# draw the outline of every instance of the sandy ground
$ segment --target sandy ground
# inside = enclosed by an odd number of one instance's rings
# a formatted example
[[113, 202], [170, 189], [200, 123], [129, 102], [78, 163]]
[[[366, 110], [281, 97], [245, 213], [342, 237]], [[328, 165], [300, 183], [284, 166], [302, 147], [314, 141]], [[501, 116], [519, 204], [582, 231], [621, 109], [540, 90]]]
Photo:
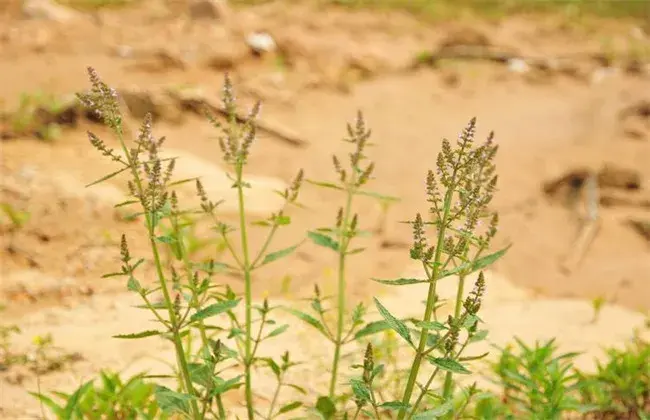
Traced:
[[[405, 314], [419, 295], [418, 288], [392, 292], [367, 280], [372, 277], [391, 278], [412, 270], [408, 257], [411, 230], [399, 223], [424, 208], [424, 176], [434, 164], [441, 138], [454, 138], [471, 117], [478, 116], [479, 139], [494, 129], [500, 150], [497, 160], [500, 186], [494, 204], [502, 219], [497, 245], [514, 244], [506, 257], [491, 268], [486, 320], [494, 332], [493, 343], [505, 344], [515, 334], [530, 340], [557, 337], [563, 348], [588, 351], [583, 365], [588, 367], [602, 345], [620, 345], [641, 325], [650, 306], [650, 242], [633, 223], [650, 219], [650, 71], [647, 33], [634, 23], [584, 20], [574, 25], [549, 17], [513, 17], [496, 22], [462, 20], [452, 23], [426, 24], [406, 15], [348, 11], [278, 3], [236, 10], [217, 18], [191, 19], [183, 5], [144, 0], [138, 8], [73, 16], [69, 19], [23, 19], [15, 1], [0, 9], [0, 102], [7, 112], [16, 108], [21, 94], [38, 90], [64, 96], [88, 87], [85, 68], [91, 64], [108, 83], [123, 91], [143, 90], [158, 99], [166, 87], [192, 86], [214, 101], [226, 70], [232, 74], [242, 105], [263, 99], [262, 121], [269, 130], [262, 130], [251, 155], [250, 171], [256, 178], [249, 211], [252, 218], [274, 209], [269, 191], [290, 181], [300, 167], [313, 179], [333, 179], [330, 155], [346, 153], [345, 126], [361, 108], [374, 134], [370, 157], [377, 163], [373, 189], [402, 199], [389, 210], [384, 231], [364, 243], [368, 250], [350, 264], [350, 296], [365, 301], [379, 292], [397, 313]], [[33, 335], [51, 333], [57, 346], [84, 357], [65, 370], [40, 377], [42, 387], [68, 389], [106, 366], [136, 371], [151, 366], [152, 343], [115, 342], [109, 336], [148, 322], [132, 309], [122, 281], [98, 278], [117, 267], [119, 234], [127, 232], [134, 252], [145, 251], [140, 224], [126, 221], [111, 208], [126, 192], [119, 180], [90, 189], [82, 187], [113, 168], [86, 141], [87, 128], [110, 139], [104, 128], [83, 120], [51, 142], [13, 133], [9, 124], [0, 125], [6, 138], [1, 141], [1, 200], [32, 216], [22, 229], [12, 232], [5, 222], [2, 234], [2, 323], [24, 326], [14, 345], [24, 349]], [[168, 138], [169, 153], [183, 155], [185, 173], [205, 176], [212, 195], [226, 198], [226, 213], [232, 213], [232, 194], [225, 185], [215, 132], [205, 120], [170, 105], [168, 100], [154, 100], [159, 116], [154, 132]], [[260, 272], [256, 294], [288, 299], [308, 295], [316, 281], [331, 292], [335, 259], [310, 244], [295, 255]], [[600, 172], [599, 228], [583, 259], [567, 272], [562, 263], [575, 257], [581, 212], [560, 203], [567, 186], [545, 195], [543, 186], [581, 168]], [[308, 208], [291, 212], [295, 223], [281, 235], [277, 248], [300, 241], [306, 230], [333, 222], [339, 203], [336, 195], [307, 187], [300, 195]], [[35, 389], [35, 376], [18, 372], [0, 372], [0, 415], [4, 418], [38, 418], [40, 408], [24, 391]], [[246, 36], [256, 31], [267, 31], [276, 41], [279, 53], [254, 56], [246, 45]], [[378, 204], [360, 199], [357, 206], [363, 228], [376, 229], [382, 222]], [[432, 66], [421, 65], [423, 53], [439, 51], [457, 56]], [[599, 319], [592, 323], [591, 301], [599, 297], [608, 302]], [[322, 353], [306, 340], [301, 352], [321, 360]], [[458, 59], [458, 47], [471, 49], [474, 60]], [[495, 53], [515, 58], [505, 63], [490, 59]], [[524, 66], [516, 57], [526, 57], [543, 65]], [[253, 231], [253, 245], [259, 245], [263, 232]], [[283, 340], [267, 351], [280, 353]], [[282, 292], [287, 275], [292, 279], [287, 291]], [[305, 336], [309, 331], [298, 328], [292, 334]], [[237, 279], [222, 279], [238, 287]]]

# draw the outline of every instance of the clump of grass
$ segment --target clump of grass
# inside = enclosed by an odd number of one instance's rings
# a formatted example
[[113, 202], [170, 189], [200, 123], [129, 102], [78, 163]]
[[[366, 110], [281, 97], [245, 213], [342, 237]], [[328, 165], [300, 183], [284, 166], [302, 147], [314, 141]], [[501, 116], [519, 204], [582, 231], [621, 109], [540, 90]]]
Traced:
[[35, 136], [40, 139], [49, 141], [57, 139], [61, 133], [61, 116], [68, 106], [68, 105], [54, 95], [41, 92], [21, 93], [19, 104], [16, 110], [4, 118], [8, 118], [9, 126], [12, 135], [26, 135]]
[[650, 343], [637, 337], [623, 348], [611, 348], [607, 350], [607, 360], [597, 363], [597, 371], [594, 375], [581, 374], [581, 396], [585, 403], [590, 405], [596, 418], [637, 418], [641, 419], [650, 417], [650, 355]]
[[154, 386], [145, 381], [143, 373], [134, 375], [124, 381], [120, 374], [107, 371], [101, 371], [99, 377], [102, 386], [97, 386], [94, 381], [88, 381], [76, 390], [73, 394], [65, 393], [57, 393], [53, 396], [62, 402], [58, 404], [54, 399], [41, 394], [33, 394], [59, 418], [88, 418], [93, 419], [110, 418], [114, 419], [135, 418], [152, 420], [157, 419], [166, 420], [168, 416], [162, 413], [154, 397]]
[[[126, 236], [121, 236], [121, 270], [105, 276], [124, 276], [127, 289], [142, 298], [142, 308], [150, 312], [158, 323], [158, 328], [116, 336], [124, 340], [158, 336], [169, 341], [174, 349], [175, 390], [156, 383], [152, 393], [162, 413], [194, 419], [227, 418], [233, 409], [225, 405], [223, 395], [243, 387], [246, 418], [274, 418], [303, 407], [323, 417], [418, 418], [461, 416], [476, 393], [474, 386], [461, 391], [470, 397], [463, 405], [457, 405], [456, 375], [471, 374], [467, 364], [486, 355], [465, 355], [471, 344], [487, 337], [478, 314], [487, 285], [482, 270], [505, 254], [506, 249], [490, 253], [490, 244], [497, 231], [498, 217], [488, 209], [497, 185], [493, 160], [497, 151], [491, 134], [483, 144], [475, 144], [475, 118], [465, 127], [455, 144], [445, 139], [435, 165], [426, 178], [426, 192], [429, 208], [424, 216], [419, 213], [408, 223], [414, 232], [410, 258], [420, 262], [426, 277], [417, 279], [374, 280], [381, 283], [402, 287], [419, 283], [428, 285], [421, 319], [403, 320], [395, 316], [376, 298], [373, 303], [381, 318], [367, 321], [370, 311], [363, 302], [351, 306], [347, 296], [347, 268], [350, 258], [364, 251], [353, 247], [355, 237], [371, 233], [363, 229], [360, 216], [354, 211], [356, 197], [373, 197], [385, 206], [394, 199], [367, 189], [376, 165], [366, 155], [371, 134], [361, 113], [348, 128], [346, 141], [353, 148], [346, 158], [332, 157], [337, 182], [307, 180], [312, 185], [342, 192], [344, 198], [332, 226], [310, 230], [305, 238], [337, 255], [336, 297], [330, 304], [317, 285], [310, 303], [314, 315], [291, 308], [287, 310], [313, 327], [334, 347], [331, 369], [322, 373], [329, 378], [328, 395], [306, 395], [305, 385], [288, 382], [288, 372], [297, 364], [288, 349], [278, 360], [258, 356], [265, 340], [283, 334], [290, 326], [277, 324], [272, 315], [277, 308], [266, 299], [255, 305], [253, 298], [257, 270], [294, 252], [302, 243], [271, 251], [276, 234], [291, 221], [288, 208], [300, 205], [298, 199], [306, 177], [301, 169], [287, 188], [278, 192], [284, 199], [284, 207], [261, 221], [251, 222], [247, 216], [244, 190], [250, 187], [245, 171], [256, 140], [256, 119], [261, 109], [258, 102], [243, 120], [239, 118], [231, 79], [226, 77], [222, 94], [225, 122], [208, 113], [208, 119], [219, 133], [218, 146], [237, 194], [238, 214], [236, 225], [228, 225], [219, 213], [219, 202], [208, 196], [201, 180], [174, 181], [175, 159], [160, 158], [165, 138], [154, 137], [151, 116], [146, 116], [133, 143], [127, 139], [117, 94], [90, 68], [91, 91], [78, 95], [82, 102], [111, 128], [120, 146], [116, 151], [93, 133], [87, 134], [92, 145], [120, 168], [95, 182], [101, 182], [123, 173], [129, 175], [130, 200], [117, 206], [137, 205], [149, 240], [149, 257], [133, 256]], [[189, 215], [205, 216], [230, 258], [195, 261], [193, 257]], [[255, 367], [270, 369], [277, 381], [270, 406], [262, 409], [255, 398]], [[362, 372], [340, 380], [344, 347], [355, 343], [364, 348], [363, 363], [351, 367]], [[457, 293], [452, 302], [452, 314], [442, 320], [438, 310], [443, 305], [436, 291], [438, 282], [457, 278]], [[379, 355], [394, 367], [396, 340], [411, 350], [412, 357], [408, 371], [386, 372]], [[185, 182], [194, 182], [201, 203], [198, 209], [183, 209], [174, 188]], [[74, 418], [84, 415], [75, 408], [90, 388], [89, 382], [69, 397], [65, 412]], [[252, 248], [248, 233], [251, 223], [267, 228], [267, 236], [258, 250]], [[243, 279], [243, 293], [239, 294], [217, 280], [223, 273], [236, 274]], [[138, 270], [147, 258], [155, 268], [155, 283], [145, 283]], [[392, 340], [377, 352], [370, 341], [377, 333], [391, 331]], [[299, 400], [282, 401], [282, 389], [291, 388], [305, 395]], [[385, 383], [392, 383], [394, 398], [376, 387]], [[325, 313], [334, 313], [334, 325], [330, 326]], [[469, 294], [466, 290], [472, 274], [475, 282]], [[154, 298], [156, 294], [163, 296], [157, 304]], [[243, 317], [236, 309], [243, 305]]]

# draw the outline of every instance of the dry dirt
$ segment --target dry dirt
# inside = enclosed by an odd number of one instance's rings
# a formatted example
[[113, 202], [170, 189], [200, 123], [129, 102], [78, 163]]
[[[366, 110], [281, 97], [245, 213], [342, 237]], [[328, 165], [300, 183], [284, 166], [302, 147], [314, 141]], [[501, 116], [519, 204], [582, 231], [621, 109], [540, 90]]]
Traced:
[[[650, 306], [650, 244], [644, 222], [650, 221], [650, 99], [649, 34], [634, 23], [586, 20], [569, 24], [555, 17], [523, 16], [488, 22], [470, 19], [432, 24], [398, 13], [386, 14], [280, 3], [234, 10], [220, 18], [192, 19], [180, 2], [141, 1], [138, 7], [79, 15], [65, 22], [21, 18], [19, 2], [10, 1], [0, 8], [0, 100], [7, 113], [18, 107], [20, 94], [39, 90], [64, 96], [87, 88], [86, 66], [94, 66], [107, 83], [133, 95], [141, 88], [158, 113], [155, 132], [168, 138], [169, 154], [183, 154], [185, 174], [205, 176], [215, 199], [226, 197], [226, 212], [232, 213], [232, 194], [224, 183], [219, 150], [213, 129], [204, 119], [183, 110], [165, 92], [166, 88], [193, 87], [215, 103], [225, 70], [232, 74], [242, 106], [263, 99], [262, 130], [251, 155], [250, 172], [257, 177], [250, 210], [252, 217], [274, 209], [269, 190], [290, 181], [300, 167], [313, 179], [332, 179], [331, 153], [346, 154], [345, 125], [362, 109], [376, 144], [369, 152], [377, 167], [372, 189], [401, 199], [388, 213], [385, 230], [366, 242], [367, 250], [350, 264], [350, 296], [365, 300], [380, 292], [394, 311], [405, 314], [419, 298], [417, 288], [396, 294], [367, 280], [372, 277], [392, 278], [412, 269], [408, 257], [410, 230], [399, 222], [424, 209], [424, 176], [433, 167], [441, 138], [454, 138], [472, 116], [478, 116], [479, 138], [494, 130], [500, 147], [498, 158], [499, 190], [493, 205], [502, 217], [498, 245], [515, 244], [492, 269], [486, 322], [495, 329], [494, 342], [503, 344], [516, 334], [531, 340], [556, 336], [563, 347], [597, 353], [601, 345], [622, 344], [643, 321]], [[99, 278], [117, 266], [119, 235], [126, 231], [134, 253], [146, 251], [140, 223], [127, 221], [110, 207], [124, 197], [124, 184], [117, 181], [88, 189], [83, 187], [113, 168], [87, 142], [86, 129], [112, 140], [104, 128], [83, 119], [49, 142], [16, 132], [1, 122], [1, 201], [31, 214], [28, 223], [15, 232], [3, 221], [1, 261], [2, 324], [20, 324], [24, 330], [13, 345], [26, 349], [32, 336], [51, 333], [56, 345], [83, 357], [68, 369], [40, 376], [43, 389], [69, 389], [104, 367], [134, 371], [156, 366], [147, 358], [165, 349], [156, 343], [117, 342], [111, 334], [134, 331], [148, 320], [129, 306], [133, 301], [120, 280]], [[284, 299], [308, 295], [316, 281], [331, 291], [334, 257], [310, 245], [283, 262], [270, 266], [256, 279], [258, 293]], [[281, 235], [277, 248], [300, 241], [306, 230], [333, 222], [339, 203], [336, 195], [306, 187], [301, 196], [308, 208], [292, 212], [295, 223]], [[34, 374], [10, 371], [0, 372], [0, 418], [40, 418], [39, 406], [25, 392], [37, 388]], [[566, 268], [578, 246], [581, 211], [563, 203], [571, 191], [582, 191], [594, 170], [599, 191], [597, 233], [581, 260]], [[254, 55], [245, 44], [246, 35], [258, 30], [270, 33], [278, 45], [277, 53]], [[357, 201], [363, 227], [374, 230], [382, 224], [380, 206], [366, 199]], [[591, 301], [599, 297], [608, 302], [598, 321], [591, 322]], [[455, 56], [427, 66], [430, 53]], [[306, 342], [302, 355], [321, 354]], [[253, 246], [263, 238], [261, 231], [253, 231]], [[133, 106], [132, 117], [143, 109]], [[525, 66], [517, 57], [530, 58]], [[222, 279], [237, 286], [237, 279]]]

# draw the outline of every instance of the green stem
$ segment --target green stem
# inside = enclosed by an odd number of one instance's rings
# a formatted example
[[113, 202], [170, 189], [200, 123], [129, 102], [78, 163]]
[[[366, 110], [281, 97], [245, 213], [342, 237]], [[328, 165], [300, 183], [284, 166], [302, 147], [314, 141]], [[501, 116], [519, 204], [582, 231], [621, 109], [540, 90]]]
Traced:
[[[462, 305], [462, 301], [464, 290], [464, 286], [466, 278], [466, 275], [462, 274], [459, 277], [455, 306], [454, 315], [454, 321], [457, 322], [460, 316]], [[445, 376], [445, 380], [443, 390], [443, 398], [445, 401], [451, 396], [453, 381], [452, 383], [453, 376], [452, 372], [448, 371]]]
[[348, 227], [352, 204], [352, 200], [354, 193], [355, 177], [353, 176], [347, 189], [347, 196], [343, 219], [339, 231], [339, 238], [340, 242], [339, 246], [338, 273], [337, 325], [335, 341], [335, 350], [332, 365], [332, 371], [329, 392], [329, 398], [333, 399], [335, 394], [342, 342], [344, 325], [346, 294], [346, 283], [345, 272], [346, 254], [349, 240], [346, 236], [348, 232]]
[[[154, 264], [163, 295], [165, 305], [168, 311], [171, 326], [172, 340], [174, 344], [178, 367], [180, 371], [182, 379], [182, 387], [184, 391], [193, 396], [197, 396], [192, 384], [180, 334], [178, 322], [174, 308], [174, 303], [170, 295], [167, 282], [163, 273], [161, 257], [155, 240], [155, 228], [149, 211], [142, 202], [151, 247], [154, 259]], [[121, 130], [118, 130], [118, 137], [124, 154], [127, 158], [137, 189], [141, 195], [144, 189], [137, 168], [125, 143]], [[200, 412], [196, 400], [193, 398], [190, 405], [193, 418], [200, 419]]]
[[278, 380], [278, 385], [275, 390], [274, 395], [271, 402], [267, 417], [269, 420], [273, 418], [273, 411], [277, 402], [282, 385], [283, 375], [281, 375]]
[[[196, 285], [194, 282], [194, 276], [192, 271], [191, 264], [183, 239], [181, 229], [178, 223], [177, 215], [174, 215], [171, 220], [173, 229], [174, 229], [176, 238], [187, 279], [189, 287], [192, 293], [190, 304], [194, 307], [196, 311], [199, 311], [201, 306]], [[198, 324], [203, 350], [210, 352], [210, 345], [206, 330], [205, 324], [203, 320], [199, 320]], [[206, 399], [203, 404], [202, 412], [205, 413], [207, 406], [210, 402], [210, 400]], [[188, 333], [188, 353], [190, 353], [189, 348], [191, 341], [191, 335]]]
[[237, 189], [242, 252], [243, 256], [242, 266], [244, 271], [245, 297], [245, 338], [244, 353], [245, 381], [245, 398], [246, 402], [248, 419], [253, 420], [254, 416], [254, 411], [252, 385], [251, 371], [253, 359], [252, 342], [252, 282], [251, 269], [246, 226], [245, 205], [243, 191], [243, 163], [237, 163], [236, 168]]
[[[436, 301], [436, 287], [439, 274], [441, 268], [440, 264], [444, 242], [447, 222], [450, 212], [453, 193], [453, 189], [449, 188], [445, 196], [443, 217], [440, 221], [439, 231], [435, 250], [433, 271], [430, 280], [425, 311], [423, 319], [425, 323], [431, 321], [432, 314]], [[428, 336], [428, 329], [423, 328], [421, 334], [418, 348], [411, 367], [409, 376], [402, 401], [403, 405], [398, 414], [398, 420], [404, 419], [406, 412], [406, 408], [410, 401], [415, 385], [421, 364], [423, 358]]]

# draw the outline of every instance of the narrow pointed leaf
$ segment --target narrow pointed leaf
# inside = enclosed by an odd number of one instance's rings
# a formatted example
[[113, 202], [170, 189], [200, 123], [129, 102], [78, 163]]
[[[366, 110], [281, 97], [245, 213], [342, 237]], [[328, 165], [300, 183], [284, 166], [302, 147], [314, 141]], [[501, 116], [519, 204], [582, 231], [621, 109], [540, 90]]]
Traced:
[[275, 329], [269, 333], [266, 337], [266, 338], [270, 338], [281, 334], [286, 331], [289, 327], [288, 323]]
[[354, 336], [356, 340], [371, 335], [387, 330], [392, 329], [387, 321], [381, 320], [383, 321], [374, 321], [367, 324], [363, 328], [356, 332], [355, 336]]
[[121, 169], [104, 176], [91, 183], [86, 185], [85, 187], [89, 187], [98, 184], [116, 176], [123, 172], [124, 172], [130, 168], [126, 167]]
[[230, 300], [217, 303], [208, 306], [192, 315], [190, 319], [192, 322], [202, 320], [222, 313], [235, 308], [241, 299], [237, 299], [235, 300]]
[[317, 181], [310, 180], [306, 180], [306, 182], [313, 185], [322, 187], [327, 188], [339, 190], [343, 190], [341, 187], [333, 183]]
[[431, 321], [427, 322], [421, 321], [419, 321], [415, 324], [419, 327], [424, 329], [425, 328], [428, 330], [432, 330], [439, 331], [449, 329], [446, 325], [436, 321]]
[[407, 404], [405, 404], [401, 401], [388, 401], [390, 402], [385, 402], [379, 405], [379, 407], [388, 409], [393, 410], [399, 410], [404, 408], [407, 409], [411, 406]]
[[442, 370], [448, 371], [453, 373], [462, 374], [468, 374], [472, 373], [461, 364], [455, 360], [448, 358], [438, 358], [428, 357], [429, 362], [435, 366], [439, 367]]
[[296, 244], [296, 245], [288, 247], [284, 249], [270, 253], [266, 254], [263, 261], [259, 266], [262, 266], [289, 255], [295, 251], [301, 244]]
[[113, 338], [130, 339], [136, 339], [148, 337], [155, 336], [162, 334], [162, 332], [155, 330], [146, 330], [148, 331], [144, 331], [137, 333], [128, 334], [114, 335]]
[[285, 405], [279, 409], [278, 414], [283, 414], [294, 410], [301, 407], [302, 403], [298, 401], [293, 402]]
[[391, 280], [380, 279], [372, 278], [373, 281], [384, 284], [398, 286], [403, 285], [407, 285], [423, 283], [427, 283], [430, 281], [428, 280], [409, 278], [402, 278]]
[[92, 386], [92, 381], [88, 381], [83, 385], [76, 390], [71, 396], [66, 405], [63, 411], [63, 418], [67, 419], [71, 419], [74, 412], [79, 410], [78, 404], [83, 394], [85, 394], [88, 389]]
[[317, 232], [311, 231], [308, 233], [308, 237], [317, 245], [332, 249], [332, 250], [337, 251], [339, 250], [339, 243], [330, 237], [326, 235]]
[[410, 344], [413, 345], [408, 327], [401, 321], [396, 318], [381, 304], [377, 298], [374, 298], [375, 303], [380, 313], [385, 320], [389, 325], [395, 331]]
[[325, 328], [321, 322], [312, 316], [308, 314], [301, 311], [289, 308], [285, 308], [288, 312], [299, 318], [308, 324], [320, 331], [323, 335], [328, 336], [327, 332]]
[[358, 195], [362, 195], [378, 199], [381, 201], [398, 202], [401, 200], [398, 197], [390, 196], [385, 195], [371, 191], [368, 191], [362, 190], [357, 192]]

